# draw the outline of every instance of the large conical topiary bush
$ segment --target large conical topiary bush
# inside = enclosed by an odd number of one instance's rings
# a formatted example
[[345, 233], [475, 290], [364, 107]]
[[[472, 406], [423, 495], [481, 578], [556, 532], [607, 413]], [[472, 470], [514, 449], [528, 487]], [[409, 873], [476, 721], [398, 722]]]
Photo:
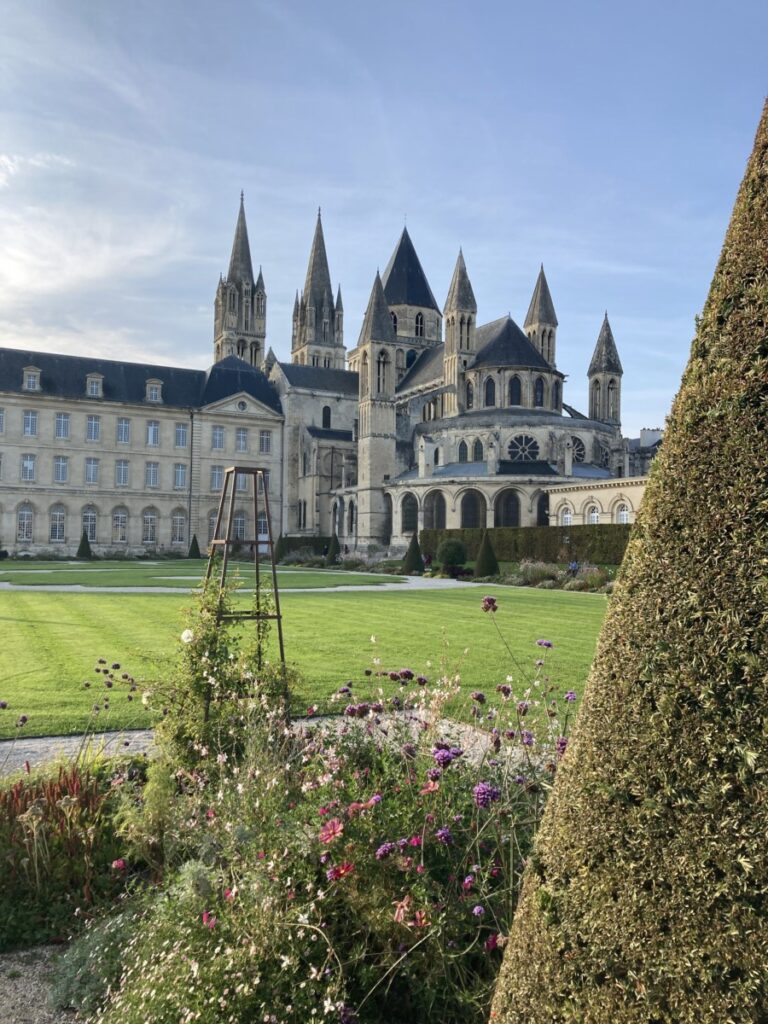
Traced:
[[76, 554], [76, 559], [88, 560], [92, 559], [92, 551], [85, 528], [82, 533], [78, 548]]
[[407, 551], [403, 559], [402, 570], [404, 574], [421, 574], [424, 570], [424, 562], [419, 544], [417, 531], [413, 532]]
[[481, 542], [475, 562], [474, 575], [479, 578], [498, 575], [500, 570], [498, 562], [488, 531], [484, 530], [482, 535]]
[[196, 534], [193, 534], [190, 544], [187, 557], [190, 559], [201, 559], [201, 554]]
[[336, 565], [339, 561], [340, 555], [340, 545], [338, 537], [336, 533], [333, 533], [328, 548], [325, 561], [327, 566], [331, 567]]
[[768, 110], [767, 104], [678, 395], [602, 631], [579, 719], [542, 824], [505, 954], [493, 1011], [493, 1024], [742, 1024], [768, 1020], [768, 448]]

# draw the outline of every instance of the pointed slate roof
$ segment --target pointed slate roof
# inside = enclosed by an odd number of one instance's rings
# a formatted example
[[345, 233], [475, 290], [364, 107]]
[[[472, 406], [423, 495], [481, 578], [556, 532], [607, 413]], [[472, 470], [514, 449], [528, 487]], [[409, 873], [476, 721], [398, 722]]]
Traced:
[[359, 345], [369, 341], [384, 342], [395, 342], [396, 337], [381, 278], [377, 271], [358, 342]]
[[385, 269], [382, 279], [386, 299], [389, 305], [407, 305], [434, 309], [440, 312], [406, 228], [404, 228], [398, 243]]
[[477, 306], [471, 283], [468, 276], [462, 250], [460, 249], [445, 304], [444, 313], [450, 309], [457, 310], [464, 310], [477, 313]]
[[551, 370], [551, 367], [511, 317], [507, 316], [477, 328], [476, 335], [477, 354], [471, 366], [516, 366]]
[[557, 326], [558, 324], [551, 295], [542, 263], [526, 318], [524, 322], [524, 327], [530, 326], [541, 323]]
[[622, 376], [623, 370], [615, 342], [606, 312], [588, 370], [588, 376], [601, 372], [606, 372]]
[[343, 312], [343, 308], [340, 284], [339, 284], [337, 292], [335, 308], [336, 313]]
[[256, 291], [265, 291], [265, 284], [264, 280], [261, 266], [260, 265], [258, 277], [256, 283]]
[[319, 209], [309, 260], [306, 279], [302, 298], [307, 306], [314, 306], [319, 312], [325, 304], [331, 312], [334, 308], [333, 294], [320, 213]]
[[240, 205], [236, 225], [235, 233], [227, 278], [229, 282], [240, 283], [247, 281], [254, 282], [247, 228], [244, 210], [244, 197], [241, 191]]

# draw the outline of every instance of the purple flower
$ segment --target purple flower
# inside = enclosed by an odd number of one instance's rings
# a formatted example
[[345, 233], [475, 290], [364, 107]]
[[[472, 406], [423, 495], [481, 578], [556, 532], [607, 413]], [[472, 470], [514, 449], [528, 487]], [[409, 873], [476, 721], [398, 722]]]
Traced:
[[421, 686], [427, 685], [428, 681], [427, 677], [423, 675], [419, 675], [416, 679], [417, 684]]
[[526, 776], [522, 774], [517, 774], [514, 779], [515, 783], [519, 785], [525, 785], [528, 781]]
[[472, 914], [477, 917], [482, 917], [485, 913], [485, 909], [482, 905], [477, 905], [472, 909]]
[[4, 710], [8, 708], [8, 702], [4, 700], [3, 700], [1, 701], [0, 702], [0, 709]]
[[350, 694], [351, 690], [349, 686], [342, 686], [337, 692], [340, 694]]
[[577, 699], [577, 695], [574, 691], [570, 690], [564, 694], [564, 699], [569, 702], [575, 702]]
[[394, 671], [390, 671], [388, 675], [389, 675], [389, 679], [393, 681], [398, 681], [400, 677], [398, 672]]
[[556, 750], [558, 758], [562, 758], [567, 748], [568, 741], [567, 737], [559, 736], [556, 742]]
[[529, 701], [524, 700], [517, 703], [517, 712], [521, 717], [526, 715], [530, 705]]
[[475, 879], [474, 875], [468, 874], [464, 879], [462, 885], [463, 889], [467, 891], [471, 889], [474, 883]]
[[407, 668], [404, 668], [399, 671], [399, 676], [401, 680], [409, 681], [413, 679], [414, 675], [413, 671]]
[[544, 648], [548, 648], [548, 649], [553, 647], [553, 643], [550, 640], [540, 639], [536, 641], [537, 645]]
[[432, 755], [435, 762], [440, 768], [445, 768], [449, 766], [454, 759], [454, 758], [450, 750], [446, 748], [436, 748], [432, 750]]
[[382, 800], [382, 796], [378, 793], [376, 793], [370, 798], [369, 803], [374, 804], [379, 804]]
[[432, 781], [437, 781], [441, 778], [442, 774], [442, 769], [438, 767], [434, 767], [427, 770], [427, 778]]
[[387, 859], [393, 853], [397, 851], [397, 845], [392, 842], [385, 842], [376, 850], [375, 855], [376, 859], [379, 860]]
[[473, 792], [474, 802], [478, 808], [485, 808], [489, 807], [491, 803], [499, 800], [501, 794], [499, 788], [491, 784], [482, 781], [474, 787]]
[[481, 606], [483, 611], [487, 613], [488, 612], [495, 612], [498, 606], [496, 600], [493, 596], [486, 596], [482, 599]]
[[453, 836], [449, 828], [445, 826], [443, 826], [436, 831], [435, 838], [442, 844], [447, 846], [452, 845], [454, 841]]
[[409, 759], [414, 759], [416, 756], [417, 750], [415, 745], [411, 743], [405, 743], [401, 749], [403, 756]]
[[534, 738], [533, 733], [529, 730], [521, 730], [520, 736], [522, 744], [529, 747], [534, 745]]
[[472, 691], [470, 695], [472, 700], [479, 704], [483, 704], [486, 702], [486, 698], [485, 694], [480, 691]]
[[505, 699], [510, 697], [512, 692], [511, 686], [507, 684], [501, 684], [496, 686], [496, 692], [500, 693]]

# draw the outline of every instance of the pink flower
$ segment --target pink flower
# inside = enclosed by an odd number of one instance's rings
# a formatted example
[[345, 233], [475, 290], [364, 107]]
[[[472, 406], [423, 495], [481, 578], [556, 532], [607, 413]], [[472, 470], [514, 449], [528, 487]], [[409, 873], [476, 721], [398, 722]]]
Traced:
[[112, 862], [111, 866], [113, 870], [120, 872], [124, 872], [127, 868], [126, 861], [122, 858], [118, 858]]
[[434, 780], [429, 780], [426, 784], [420, 791], [420, 795], [427, 795], [438, 791], [440, 787], [438, 782]]
[[235, 892], [228, 888], [224, 892], [224, 898], [226, 901], [230, 901], [234, 900], [235, 896]]
[[332, 818], [325, 823], [322, 827], [319, 834], [319, 838], [322, 843], [328, 844], [332, 842], [343, 834], [344, 828], [343, 823], [337, 818]]
[[212, 930], [216, 927], [217, 922], [217, 918], [213, 914], [208, 911], [204, 911], [202, 915], [202, 923], [207, 927]]
[[498, 941], [499, 937], [497, 933], [493, 933], [485, 940], [484, 947], [487, 952], [490, 952], [496, 949], [498, 945]]
[[341, 865], [334, 866], [327, 870], [326, 874], [328, 881], [336, 881], [345, 877], [354, 872], [355, 869], [353, 864], [345, 860]]
[[419, 928], [423, 928], [427, 927], [429, 923], [426, 911], [420, 910], [415, 913], [413, 921], [411, 923], [413, 927]]
[[398, 923], [403, 923], [408, 912], [411, 902], [411, 895], [407, 895], [400, 901], [395, 901], [394, 903], [395, 909], [394, 920]]
[[409, 845], [412, 847], [422, 847], [422, 837], [418, 835], [413, 835], [409, 840]]

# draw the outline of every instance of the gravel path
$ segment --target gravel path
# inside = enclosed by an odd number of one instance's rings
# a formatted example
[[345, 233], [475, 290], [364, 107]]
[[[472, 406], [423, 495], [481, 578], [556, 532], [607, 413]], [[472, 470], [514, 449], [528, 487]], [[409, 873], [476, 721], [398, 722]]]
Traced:
[[51, 964], [61, 951], [61, 947], [51, 946], [41, 946], [22, 951], [0, 955], [0, 1019], [3, 1024], [74, 1024], [79, 1019], [73, 1011], [52, 1011], [48, 1004], [48, 993], [51, 980]]
[[[434, 590], [457, 589], [480, 586], [470, 581], [410, 576], [401, 578], [399, 582], [355, 585], [350, 584], [327, 587], [303, 588], [283, 588], [280, 592], [282, 596], [292, 593], [305, 593], [316, 594], [346, 592], [376, 592], [418, 590]], [[181, 594], [192, 593], [197, 587], [100, 587], [77, 584], [44, 584], [36, 585], [28, 584], [18, 585], [0, 580], [0, 591], [13, 591], [52, 592], [102, 594], [107, 593], [136, 594]]]
[[[88, 737], [80, 735], [20, 738], [0, 741], [0, 776], [21, 770], [27, 761], [31, 767], [60, 757], [69, 758], [86, 749], [94, 753], [101, 752], [108, 754], [151, 752], [154, 748], [152, 730], [131, 730], [133, 731], [100, 733]], [[0, 1021], [2, 1021], [2, 1003], [0, 1003]]]

